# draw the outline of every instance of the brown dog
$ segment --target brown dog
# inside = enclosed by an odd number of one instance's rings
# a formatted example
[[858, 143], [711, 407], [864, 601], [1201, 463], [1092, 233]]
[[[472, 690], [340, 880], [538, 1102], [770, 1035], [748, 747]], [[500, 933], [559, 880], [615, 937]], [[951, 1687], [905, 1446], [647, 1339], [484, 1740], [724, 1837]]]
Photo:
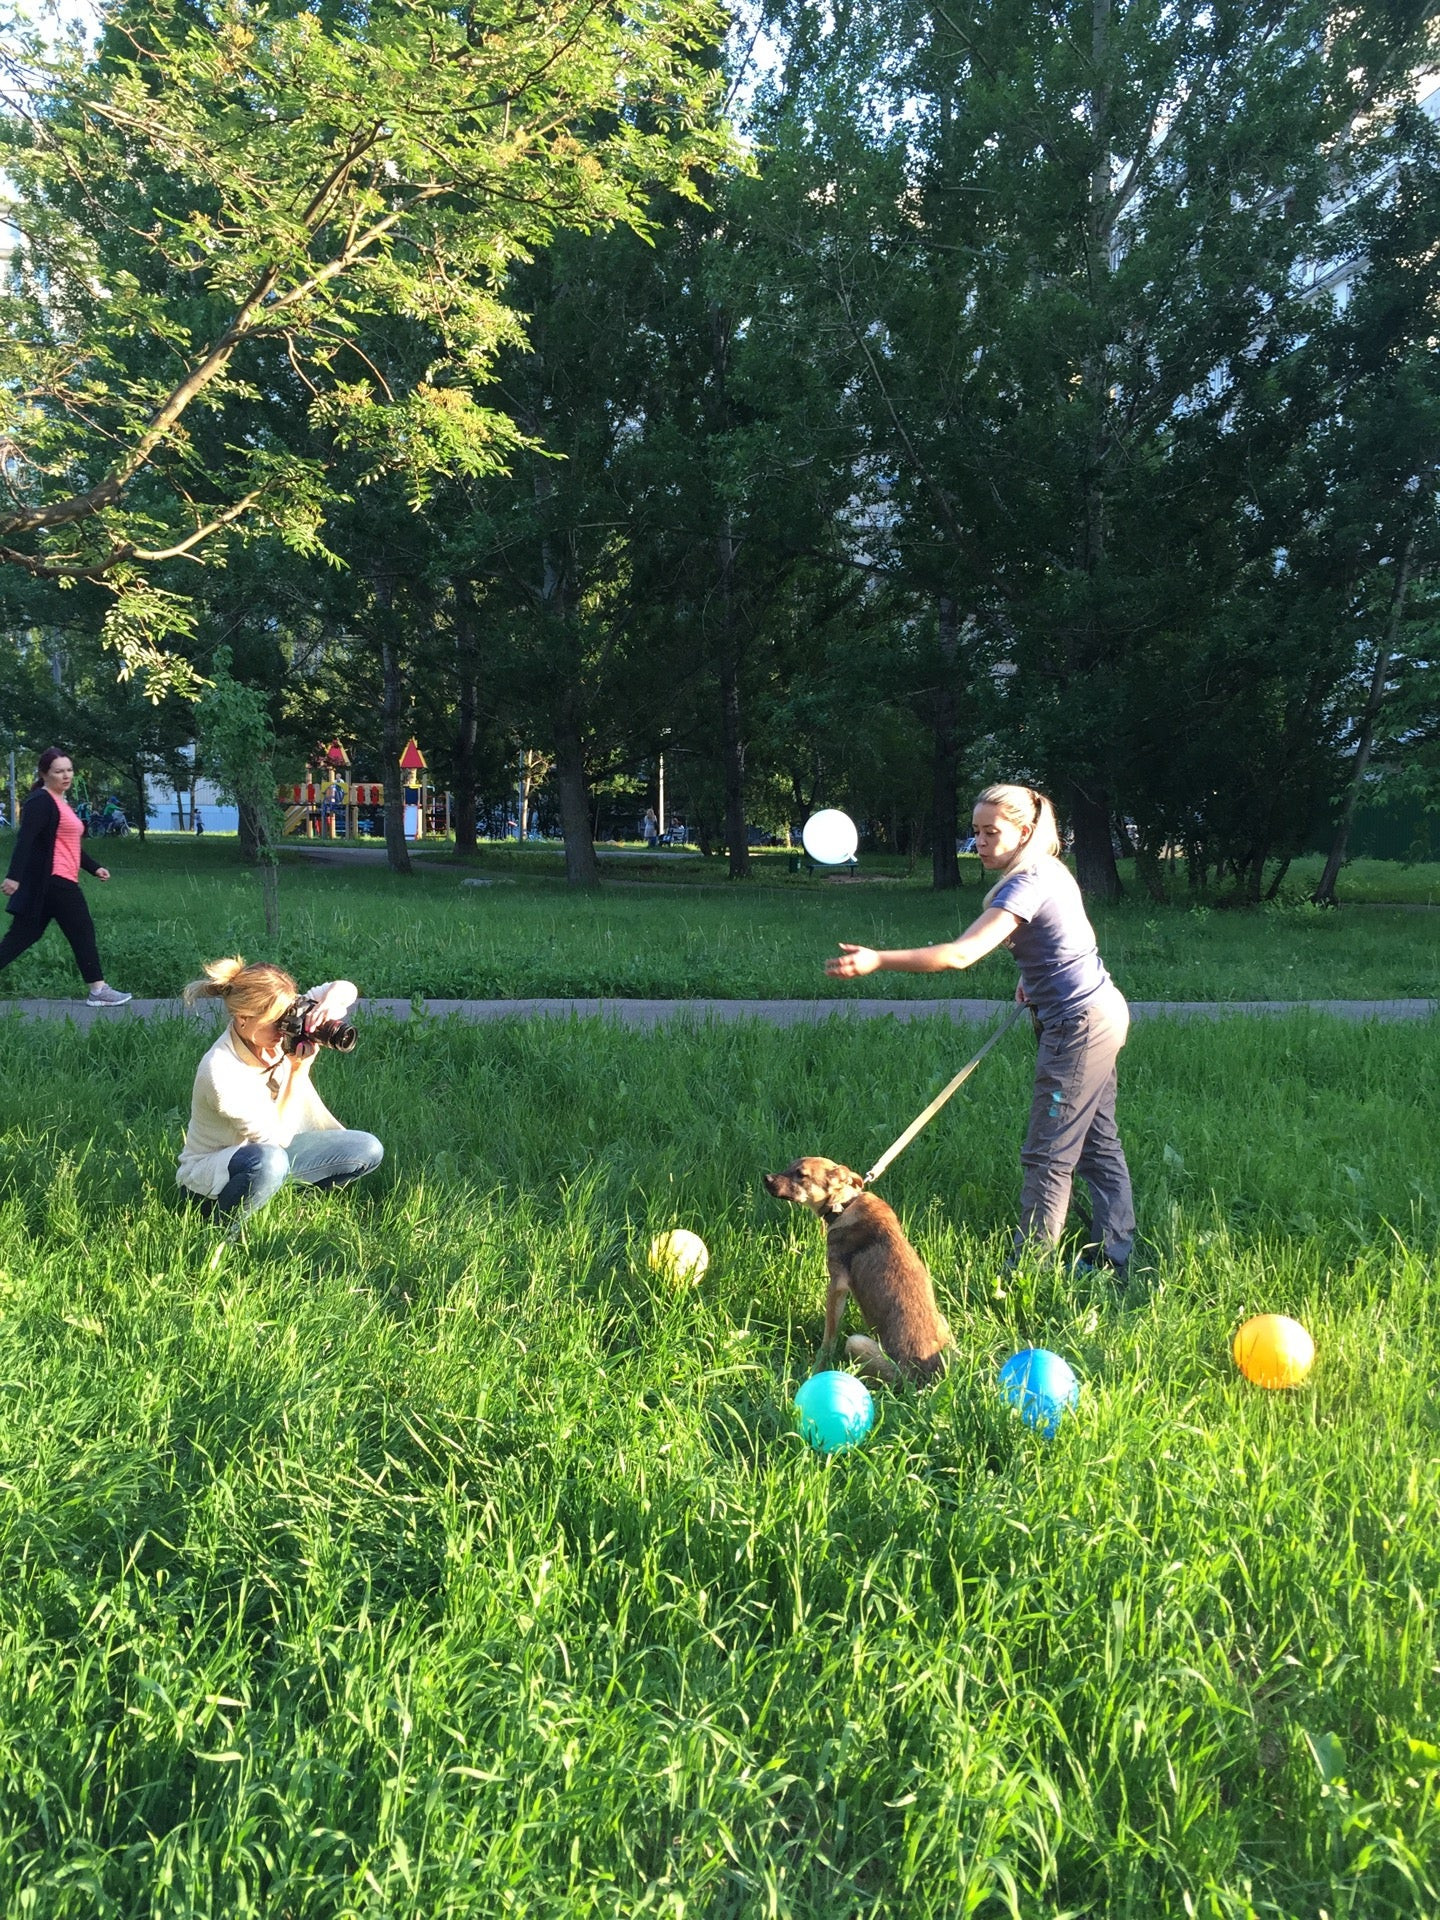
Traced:
[[918, 1383], [933, 1379], [944, 1367], [952, 1335], [938, 1308], [929, 1271], [905, 1236], [894, 1210], [864, 1187], [860, 1174], [823, 1157], [802, 1157], [781, 1173], [762, 1176], [771, 1195], [811, 1208], [827, 1224], [828, 1283], [823, 1355], [833, 1348], [847, 1296], [853, 1294], [862, 1315], [879, 1340], [853, 1334], [846, 1341], [845, 1354], [868, 1373], [894, 1385], [901, 1377]]

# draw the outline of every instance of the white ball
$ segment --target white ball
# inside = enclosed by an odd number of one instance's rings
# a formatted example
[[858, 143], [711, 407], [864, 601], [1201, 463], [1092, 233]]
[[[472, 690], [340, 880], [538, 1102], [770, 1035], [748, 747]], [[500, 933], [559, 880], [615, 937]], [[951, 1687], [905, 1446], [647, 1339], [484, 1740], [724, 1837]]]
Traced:
[[855, 855], [858, 844], [858, 832], [852, 820], [842, 811], [835, 809], [823, 809], [810, 816], [802, 830], [802, 843], [810, 859], [821, 865], [839, 865], [847, 863]]
[[678, 1284], [699, 1282], [707, 1270], [710, 1257], [706, 1245], [698, 1235], [684, 1228], [677, 1228], [655, 1235], [650, 1244], [648, 1262], [651, 1271], [663, 1274]]

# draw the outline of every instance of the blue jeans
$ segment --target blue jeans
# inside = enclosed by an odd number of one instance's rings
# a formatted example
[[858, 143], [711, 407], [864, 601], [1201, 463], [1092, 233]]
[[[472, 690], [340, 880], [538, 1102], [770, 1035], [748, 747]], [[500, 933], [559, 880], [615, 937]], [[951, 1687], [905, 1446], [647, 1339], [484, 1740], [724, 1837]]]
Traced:
[[345, 1184], [377, 1168], [385, 1156], [382, 1143], [369, 1132], [345, 1129], [298, 1132], [287, 1148], [247, 1144], [236, 1149], [228, 1163], [229, 1178], [220, 1193], [206, 1209], [222, 1216], [242, 1207], [248, 1213], [256, 1212], [274, 1197], [288, 1177], [319, 1189]]

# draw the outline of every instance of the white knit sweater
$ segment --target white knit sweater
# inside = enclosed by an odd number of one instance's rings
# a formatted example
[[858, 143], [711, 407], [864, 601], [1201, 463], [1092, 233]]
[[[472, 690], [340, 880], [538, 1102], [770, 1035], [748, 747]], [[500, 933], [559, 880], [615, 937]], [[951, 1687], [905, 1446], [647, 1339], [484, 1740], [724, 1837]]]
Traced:
[[[299, 1059], [287, 1052], [275, 1067], [266, 1068], [227, 1025], [199, 1063], [193, 1088], [191, 1117], [177, 1170], [177, 1184], [199, 1195], [212, 1198], [219, 1194], [229, 1178], [228, 1162], [238, 1146], [248, 1144], [288, 1146], [298, 1133], [341, 1128], [312, 1086], [310, 1077], [315, 1055]], [[310, 996], [319, 1000], [334, 982], [312, 989]]]

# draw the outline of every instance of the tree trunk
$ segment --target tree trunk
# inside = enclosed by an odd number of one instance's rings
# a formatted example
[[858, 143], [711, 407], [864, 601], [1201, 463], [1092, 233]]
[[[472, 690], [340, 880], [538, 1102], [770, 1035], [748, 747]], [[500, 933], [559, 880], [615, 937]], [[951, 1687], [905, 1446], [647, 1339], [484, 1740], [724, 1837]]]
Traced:
[[475, 603], [470, 586], [462, 584], [456, 587], [455, 620], [457, 687], [456, 729], [453, 755], [452, 824], [456, 855], [474, 855], [477, 844], [477, 780], [476, 747], [478, 731], [478, 691], [479, 669]]
[[131, 779], [134, 784], [134, 831], [140, 835], [140, 846], [146, 844], [146, 821], [150, 815], [150, 805], [146, 791], [146, 772], [139, 755], [131, 759]]
[[956, 681], [959, 646], [958, 605], [953, 597], [943, 593], [938, 600], [938, 641], [939, 671], [933, 699], [932, 878], [935, 891], [957, 890], [961, 885], [957, 843], [959, 819], [958, 773], [958, 692]]
[[1383, 703], [1395, 651], [1414, 554], [1415, 534], [1411, 532], [1402, 551], [1390, 603], [1384, 636], [1378, 644], [1367, 703], [1362, 718], [1355, 760], [1340, 821], [1337, 825], [1323, 873], [1312, 897], [1317, 904], [1336, 906], [1335, 886], [1345, 858], [1358, 800], [1373, 748], [1377, 722]]
[[[578, 563], [574, 534], [546, 535], [540, 541], [541, 579], [540, 612], [554, 638], [553, 660], [556, 688], [553, 705], [554, 769], [560, 808], [567, 884], [589, 888], [598, 887], [600, 880], [585, 763], [581, 705], [583, 694], [578, 644], [569, 617], [570, 588], [577, 583]], [[522, 843], [528, 827], [534, 760], [527, 749], [521, 753], [521, 779], [517, 823]], [[535, 501], [542, 514], [555, 486], [548, 462], [536, 461], [532, 484]]]
[[[1095, 674], [1106, 656], [1105, 632], [1096, 604], [1097, 580], [1105, 556], [1107, 504], [1104, 477], [1109, 448], [1111, 373], [1104, 344], [1098, 339], [1081, 361], [1081, 384], [1091, 409], [1091, 429], [1078, 557], [1086, 581], [1083, 638], [1072, 640], [1067, 661], [1068, 677], [1077, 681]], [[1091, 65], [1094, 76], [1088, 115], [1094, 160], [1090, 178], [1086, 246], [1092, 304], [1099, 319], [1108, 296], [1113, 215], [1110, 130], [1111, 98], [1109, 55], [1111, 0], [1092, 0]], [[1090, 899], [1117, 901], [1122, 892], [1112, 844], [1109, 794], [1082, 741], [1078, 758], [1084, 773], [1070, 782], [1076, 873], [1083, 893]]]
[[240, 853], [243, 860], [253, 863], [258, 859], [261, 842], [260, 825], [255, 805], [242, 797], [238, 803], [237, 835]]
[[[740, 684], [740, 643], [735, 602], [736, 548], [733, 523], [727, 510], [716, 535], [717, 607], [720, 626], [717, 654], [721, 715], [721, 736], [726, 840], [730, 879], [747, 879], [751, 874], [744, 795], [744, 749]], [[723, 305], [717, 301], [710, 304], [711, 366], [707, 413], [711, 431], [722, 434], [732, 426], [728, 396], [729, 352], [733, 337], [732, 322]]]
[[131, 784], [134, 789], [134, 831], [140, 835], [140, 846], [146, 844], [146, 814], [151, 811], [146, 804], [146, 771], [140, 762], [140, 754], [131, 759]]
[[[401, 771], [397, 763], [405, 745], [403, 734], [403, 687], [396, 651], [387, 637], [381, 644], [383, 683], [382, 712], [382, 758], [384, 769], [384, 811], [387, 864], [392, 873], [409, 876], [413, 869], [405, 838], [405, 805]], [[388, 586], [383, 595], [377, 591], [377, 597], [388, 613], [389, 597]]]
[[580, 728], [571, 711], [565, 711], [556, 727], [556, 782], [560, 804], [567, 884], [591, 888], [599, 886], [600, 874], [590, 818], [590, 803]]
[[[1264, 870], [1274, 845], [1276, 806], [1273, 787], [1263, 806], [1258, 805], [1251, 811], [1254, 837], [1243, 871], [1244, 894], [1247, 904], [1258, 906], [1261, 902], [1264, 880]], [[1288, 709], [1282, 739], [1291, 733], [1295, 723]]]
[[454, 805], [453, 826], [456, 855], [474, 855], [477, 845], [476, 741], [477, 737], [478, 681], [474, 670], [467, 667], [462, 670], [460, 678], [454, 763]]
[[744, 748], [741, 739], [741, 712], [738, 679], [738, 665], [732, 653], [721, 662], [722, 748], [724, 767], [725, 827], [730, 879], [748, 879], [752, 873], [744, 804], [743, 769]]
[[725, 820], [730, 879], [747, 879], [751, 874], [744, 800], [744, 752], [739, 675], [739, 648], [735, 630], [734, 581], [735, 552], [732, 526], [727, 519], [716, 541], [719, 582], [718, 602], [721, 627], [719, 656]]
[[1135, 854], [1136, 872], [1149, 898], [1159, 904], [1166, 904], [1168, 896], [1159, 856], [1149, 844], [1143, 842], [1137, 846]]
[[278, 865], [273, 848], [265, 847], [259, 860], [259, 875], [267, 939], [272, 948], [279, 942], [280, 922], [278, 884]]
[[1083, 894], [1089, 899], [1117, 901], [1123, 892], [1117, 870], [1111, 837], [1109, 796], [1099, 788], [1086, 789], [1071, 782], [1071, 813], [1074, 829], [1074, 854], [1077, 878]]

